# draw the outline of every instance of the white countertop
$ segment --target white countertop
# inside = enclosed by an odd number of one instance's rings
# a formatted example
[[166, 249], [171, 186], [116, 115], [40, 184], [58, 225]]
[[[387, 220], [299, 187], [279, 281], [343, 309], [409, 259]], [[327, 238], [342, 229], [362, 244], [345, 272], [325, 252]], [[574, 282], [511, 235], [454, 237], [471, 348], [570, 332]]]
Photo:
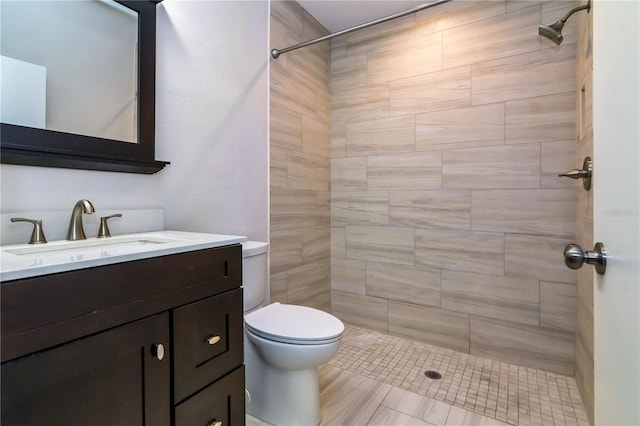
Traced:
[[40, 245], [19, 244], [0, 246], [0, 279], [2, 283], [12, 280], [124, 262], [229, 245], [243, 242], [248, 239], [244, 236], [172, 231], [156, 231], [116, 236], [107, 239], [87, 238], [86, 240], [71, 242], [65, 240], [53, 241]]

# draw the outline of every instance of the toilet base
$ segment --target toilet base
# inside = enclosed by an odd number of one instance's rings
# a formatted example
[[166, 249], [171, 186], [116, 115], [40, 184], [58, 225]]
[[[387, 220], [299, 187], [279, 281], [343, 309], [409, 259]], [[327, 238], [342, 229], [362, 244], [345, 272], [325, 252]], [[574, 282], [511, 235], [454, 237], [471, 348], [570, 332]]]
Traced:
[[312, 426], [318, 425], [321, 421], [319, 398], [319, 389], [317, 368], [302, 370], [281, 370], [270, 365], [262, 359], [251, 342], [245, 337], [246, 388], [250, 395], [250, 401], [246, 408], [247, 413], [264, 421], [279, 426], [287, 426], [291, 425]]

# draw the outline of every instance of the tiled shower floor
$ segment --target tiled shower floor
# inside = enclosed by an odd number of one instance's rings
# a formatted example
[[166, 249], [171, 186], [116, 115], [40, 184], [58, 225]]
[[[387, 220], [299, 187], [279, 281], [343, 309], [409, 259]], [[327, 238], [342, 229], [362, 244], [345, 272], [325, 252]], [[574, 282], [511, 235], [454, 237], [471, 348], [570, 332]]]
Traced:
[[[468, 425], [502, 426], [511, 425], [539, 426], [556, 425], [589, 425], [574, 378], [458, 352], [403, 338], [391, 336], [347, 324], [338, 354], [327, 364], [319, 368], [322, 425], [375, 425], [396, 426], [419, 425], [451, 426]], [[435, 370], [443, 376], [439, 381], [424, 377], [425, 370]], [[247, 426], [267, 425], [257, 419], [247, 416]]]
[[[330, 361], [329, 365], [418, 395], [513, 425], [589, 425], [574, 378], [471, 355], [365, 329], [351, 325], [347, 325], [338, 354]], [[429, 379], [423, 374], [427, 370], [435, 370], [443, 376], [440, 380]]]

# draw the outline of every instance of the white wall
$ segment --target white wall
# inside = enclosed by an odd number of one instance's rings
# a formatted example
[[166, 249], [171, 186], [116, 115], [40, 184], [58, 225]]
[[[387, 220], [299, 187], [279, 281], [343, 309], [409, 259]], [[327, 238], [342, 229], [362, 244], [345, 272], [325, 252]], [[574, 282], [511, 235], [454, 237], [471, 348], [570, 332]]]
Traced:
[[268, 229], [268, 3], [232, 1], [186, 1], [168, 0], [158, 5], [157, 92], [156, 127], [159, 146], [156, 157], [172, 161], [162, 178], [166, 215], [166, 227], [173, 229], [247, 235], [252, 239], [267, 240]]
[[0, 166], [0, 208], [3, 213], [43, 210], [71, 210], [77, 199], [88, 198], [93, 202], [99, 214], [102, 209], [164, 208], [166, 229], [172, 229], [248, 235], [251, 239], [266, 240], [268, 235], [268, 99], [267, 59], [268, 51], [268, 2], [239, 2], [166, 0], [158, 6], [157, 57], [156, 159], [172, 161], [164, 170], [154, 175], [142, 175], [6, 165]]

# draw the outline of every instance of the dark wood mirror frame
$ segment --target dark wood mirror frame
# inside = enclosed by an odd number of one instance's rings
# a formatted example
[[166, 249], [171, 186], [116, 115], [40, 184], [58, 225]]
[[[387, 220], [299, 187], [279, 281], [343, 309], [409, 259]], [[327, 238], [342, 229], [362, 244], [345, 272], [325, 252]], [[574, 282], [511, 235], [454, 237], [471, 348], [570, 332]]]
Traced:
[[166, 166], [168, 162], [155, 160], [155, 67], [156, 45], [156, 4], [163, 0], [134, 1], [115, 0], [139, 14], [139, 58], [138, 91], [139, 106], [138, 115], [138, 143], [131, 143], [95, 137], [2, 123], [0, 129], [0, 163], [9, 164], [108, 171], [150, 174], [156, 173]]

